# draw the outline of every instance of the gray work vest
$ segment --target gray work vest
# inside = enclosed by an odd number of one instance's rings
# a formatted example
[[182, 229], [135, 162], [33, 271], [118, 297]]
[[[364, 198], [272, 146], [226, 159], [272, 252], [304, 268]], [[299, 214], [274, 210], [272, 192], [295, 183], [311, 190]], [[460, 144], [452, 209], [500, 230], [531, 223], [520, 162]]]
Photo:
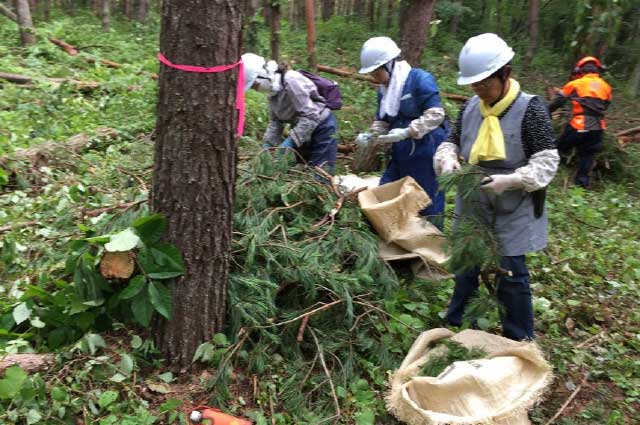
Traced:
[[[456, 200], [456, 216], [471, 214], [477, 219], [492, 227], [498, 241], [503, 256], [517, 256], [543, 249], [547, 243], [547, 217], [546, 210], [540, 218], [534, 218], [534, 208], [531, 194], [521, 189], [512, 189], [497, 195], [480, 190], [470, 199], [463, 201], [459, 196]], [[528, 160], [525, 154], [521, 138], [523, 117], [530, 101], [534, 96], [521, 92], [507, 113], [499, 120], [504, 137], [506, 158], [502, 160], [487, 161], [478, 163], [489, 175], [498, 174], [512, 174], [514, 170], [527, 164]], [[460, 143], [460, 153], [467, 162], [483, 119], [479, 108], [480, 99], [475, 95], [469, 102], [463, 113]]]

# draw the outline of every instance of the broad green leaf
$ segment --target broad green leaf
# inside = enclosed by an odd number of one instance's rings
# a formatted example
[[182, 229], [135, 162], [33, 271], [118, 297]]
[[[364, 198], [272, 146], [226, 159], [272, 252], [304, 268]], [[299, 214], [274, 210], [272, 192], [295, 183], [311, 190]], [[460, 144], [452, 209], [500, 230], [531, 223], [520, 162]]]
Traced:
[[160, 412], [163, 413], [169, 412], [177, 410], [182, 403], [182, 401], [173, 398], [168, 400], [161, 405], [160, 406]]
[[98, 348], [103, 348], [107, 346], [103, 338], [98, 334], [90, 333], [85, 336], [85, 340], [87, 344], [89, 351], [92, 355], [96, 353]]
[[111, 391], [106, 391], [100, 395], [98, 402], [99, 406], [103, 409], [107, 407], [117, 400], [118, 396], [118, 392], [109, 390]]
[[355, 421], [356, 425], [374, 425], [375, 421], [375, 416], [373, 411], [371, 410], [365, 410], [367, 411], [359, 412], [355, 417]]
[[142, 291], [146, 283], [146, 278], [142, 275], [138, 275], [131, 279], [128, 285], [119, 295], [120, 299], [128, 299], [132, 298]]
[[90, 243], [96, 243], [103, 244], [108, 242], [111, 240], [111, 236], [107, 235], [101, 235], [103, 236], [99, 236], [86, 238], [84, 240]]
[[125, 381], [127, 378], [123, 375], [119, 373], [115, 373], [110, 379], [111, 381], [119, 383]]
[[133, 349], [137, 349], [141, 347], [143, 342], [141, 337], [137, 335], [134, 335], [132, 336], [131, 345]]
[[12, 399], [15, 395], [19, 393], [25, 380], [27, 379], [27, 374], [19, 366], [15, 365], [8, 368], [5, 373], [5, 378], [0, 379], [0, 399]]
[[171, 319], [172, 300], [170, 291], [162, 283], [156, 282], [151, 281], [148, 288], [151, 302], [155, 309], [160, 314], [167, 319]]
[[175, 246], [167, 244], [158, 244], [141, 250], [138, 256], [138, 260], [145, 272], [150, 278], [157, 279], [166, 279], [176, 277], [182, 275], [185, 271], [182, 257], [180, 252]]
[[160, 240], [166, 229], [166, 220], [161, 214], [155, 214], [143, 217], [136, 220], [132, 225], [138, 235], [146, 245], [150, 245], [154, 244]]
[[123, 231], [111, 236], [109, 243], [105, 244], [105, 248], [108, 252], [125, 251], [129, 251], [136, 247], [140, 243], [140, 239], [136, 233], [130, 228], [128, 228]]
[[31, 309], [29, 309], [26, 303], [22, 302], [15, 307], [12, 314], [16, 325], [20, 324], [29, 318], [31, 314]]
[[132, 311], [135, 319], [139, 323], [145, 327], [149, 326], [153, 314], [154, 308], [152, 304], [147, 291], [142, 291], [137, 295], [133, 298], [131, 306]]
[[163, 381], [167, 383], [168, 383], [172, 382], [174, 378], [172, 372], [168, 372], [158, 375], [158, 378]]
[[27, 421], [27, 425], [29, 425], [37, 423], [42, 419], [42, 415], [39, 410], [31, 408], [27, 413], [26, 417]]
[[34, 317], [30, 322], [31, 326], [35, 327], [36, 328], [43, 328], [47, 325], [45, 323], [41, 321], [39, 317]]
[[67, 391], [62, 387], [57, 386], [52, 388], [51, 393], [51, 398], [55, 401], [63, 402], [67, 399], [68, 395]]
[[127, 354], [125, 353], [121, 355], [120, 368], [120, 369], [124, 374], [129, 375], [130, 375], [134, 368], [134, 362], [132, 358]]
[[213, 342], [218, 346], [225, 346], [229, 345], [229, 342], [225, 334], [221, 333], [218, 333], [213, 336]]
[[162, 394], [166, 394], [170, 392], [171, 392], [171, 390], [169, 386], [165, 383], [157, 383], [149, 382], [148, 384], [147, 382], [147, 387], [152, 391]]
[[95, 270], [95, 257], [94, 257], [88, 253], [85, 253], [78, 257], [74, 273], [74, 280], [76, 295], [83, 301], [94, 301], [103, 299], [102, 291], [108, 289], [108, 286], [105, 279]]

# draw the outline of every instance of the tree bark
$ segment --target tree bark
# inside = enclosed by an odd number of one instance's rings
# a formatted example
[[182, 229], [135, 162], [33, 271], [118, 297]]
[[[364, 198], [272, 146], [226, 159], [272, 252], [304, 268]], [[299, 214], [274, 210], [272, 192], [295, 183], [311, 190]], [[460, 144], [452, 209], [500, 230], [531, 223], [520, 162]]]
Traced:
[[336, 2], [336, 0], [324, 0], [322, 3], [322, 17], [323, 21], [327, 21], [333, 16]]
[[395, 10], [396, 0], [387, 0], [387, 5], [386, 24], [386, 28], [387, 30], [393, 28]]
[[149, 0], [137, 0], [139, 1], [138, 6], [136, 17], [136, 18], [139, 22], [143, 22], [146, 21], [148, 13], [149, 7]]
[[33, 30], [33, 24], [29, 5], [28, 0], [15, 0], [15, 5], [17, 20], [20, 30], [20, 34], [21, 42], [23, 46], [33, 44], [37, 41]]
[[0, 3], [0, 14], [1, 14], [12, 20], [16, 22], [18, 21], [18, 19], [15, 13], [10, 9], [4, 5], [5, 4]]
[[52, 2], [52, 0], [44, 0], [43, 3], [43, 17], [46, 22], [49, 22], [50, 20], [50, 14]]
[[[158, 319], [154, 324], [158, 347], [172, 365], [185, 369], [190, 368], [193, 356], [198, 346], [223, 330], [230, 252], [237, 153], [235, 142], [237, 114], [234, 108], [238, 68], [220, 73], [189, 73], [161, 65], [159, 84], [152, 204], [153, 210], [166, 215], [168, 222], [167, 240], [179, 248], [185, 258], [186, 274], [171, 284], [173, 311], [171, 320]], [[241, 6], [236, 0], [164, 0], [161, 21], [160, 51], [173, 63], [206, 66], [234, 64], [242, 54]]]
[[270, 38], [271, 58], [276, 61], [279, 61], [280, 55], [280, 27], [281, 9], [279, 3], [269, 3], [268, 7], [268, 11], [270, 31]]
[[375, 4], [375, 0], [368, 0], [367, 7], [367, 16], [370, 30], [375, 28], [376, 20], [375, 9], [376, 11]]
[[528, 24], [529, 32], [529, 44], [527, 52], [524, 61], [523, 66], [525, 70], [529, 67], [537, 50], [538, 43], [539, 25], [539, 0], [529, 0]]
[[308, 64], [311, 70], [315, 70], [317, 65], [316, 52], [316, 42], [315, 19], [315, 7], [314, 0], [306, 0], [305, 7], [307, 34], [308, 60]]
[[101, 14], [102, 30], [105, 32], [109, 32], [110, 28], [110, 0], [102, 0], [101, 9]]
[[437, 0], [405, 0], [402, 12], [402, 24], [400, 46], [402, 50], [404, 58], [413, 66], [419, 67], [422, 51], [425, 45], [429, 31], [429, 26]]
[[[451, 21], [449, 30], [450, 34], [455, 36], [457, 34], [459, 26], [461, 15], [457, 14], [453, 16]], [[461, 7], [463, 4], [463, 0], [456, 0], [456, 3], [460, 5]]]

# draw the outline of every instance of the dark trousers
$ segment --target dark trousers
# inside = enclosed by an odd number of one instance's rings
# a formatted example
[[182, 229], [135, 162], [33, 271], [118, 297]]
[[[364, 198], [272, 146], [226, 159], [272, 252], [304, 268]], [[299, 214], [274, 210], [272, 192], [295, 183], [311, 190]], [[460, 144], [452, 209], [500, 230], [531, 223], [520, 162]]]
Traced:
[[570, 125], [566, 125], [562, 135], [556, 140], [557, 147], [561, 155], [567, 155], [572, 148], [576, 148], [578, 161], [578, 165], [574, 183], [583, 187], [588, 187], [589, 183], [589, 173], [593, 165], [593, 161], [596, 154], [602, 150], [603, 142], [603, 130], [596, 130], [579, 132]]
[[335, 171], [337, 151], [337, 143], [334, 136], [337, 130], [337, 120], [332, 112], [329, 117], [319, 124], [313, 132], [310, 141], [304, 144], [297, 149], [301, 157], [312, 166], [318, 166], [333, 174]]
[[[502, 257], [501, 264], [502, 268], [511, 272], [511, 276], [501, 274], [497, 275], [497, 297], [503, 308], [500, 315], [504, 336], [514, 340], [526, 340], [534, 338], [533, 312], [531, 291], [529, 283], [529, 275], [524, 256]], [[447, 311], [447, 322], [453, 326], [462, 326], [464, 310], [470, 299], [477, 294], [479, 286], [479, 268], [475, 268], [467, 272], [455, 276], [455, 286], [454, 293]]]

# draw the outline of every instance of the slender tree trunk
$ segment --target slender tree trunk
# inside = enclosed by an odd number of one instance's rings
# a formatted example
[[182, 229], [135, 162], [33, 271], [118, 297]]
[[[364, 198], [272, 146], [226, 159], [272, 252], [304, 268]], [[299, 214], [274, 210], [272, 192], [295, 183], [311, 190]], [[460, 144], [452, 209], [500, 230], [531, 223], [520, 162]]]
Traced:
[[392, 28], [393, 27], [395, 11], [396, 0], [387, 0], [387, 4], [386, 25], [386, 29], [388, 30]]
[[149, 7], [149, 0], [139, 0], [137, 13], [136, 17], [138, 21], [142, 22], [146, 21], [148, 13]]
[[366, 13], [366, 0], [353, 0], [354, 4], [354, 14], [359, 18], [364, 18]]
[[422, 51], [425, 46], [429, 30], [429, 25], [432, 17], [436, 2], [435, 0], [407, 0], [404, 4], [401, 21], [403, 24], [401, 34], [401, 39], [400, 46], [403, 52], [404, 58], [413, 66], [419, 67]]
[[[461, 15], [457, 14], [452, 17], [450, 24], [449, 33], [454, 36], [457, 34], [459, 26]], [[456, 3], [461, 6], [463, 5], [463, 0], [456, 0]]]
[[[171, 284], [173, 311], [171, 320], [160, 319], [154, 324], [157, 343], [163, 355], [172, 365], [185, 369], [190, 368], [193, 356], [198, 346], [223, 330], [229, 264], [237, 154], [235, 140], [237, 118], [235, 98], [239, 68], [219, 73], [189, 73], [164, 66], [160, 68], [152, 201], [153, 210], [165, 215], [168, 220], [167, 240], [179, 248], [185, 258], [186, 274]], [[242, 20], [241, 6], [236, 0], [164, 0], [161, 21], [160, 51], [173, 63], [206, 66], [234, 64], [241, 56]]]
[[268, 17], [269, 15], [270, 36], [271, 58], [276, 61], [279, 61], [280, 55], [280, 28], [281, 8], [279, 3], [269, 3], [268, 10], [269, 8]]
[[1, 14], [12, 20], [18, 23], [18, 19], [16, 15], [11, 9], [4, 5], [5, 4], [0, 3], [0, 14]]
[[109, 32], [110, 28], [110, 0], [102, 0], [101, 9], [101, 14], [102, 30], [105, 32]]
[[315, 70], [317, 66], [316, 51], [316, 41], [315, 18], [315, 7], [314, 0], [306, 0], [305, 5], [306, 20], [307, 34], [308, 58], [308, 64], [311, 70]]
[[50, 14], [52, 2], [52, 0], [44, 0], [43, 3], [43, 16], [45, 21], [48, 22], [50, 21]]
[[527, 52], [523, 64], [525, 70], [529, 67], [537, 50], [538, 43], [539, 25], [539, 0], [529, 0], [528, 24], [529, 32], [529, 44]]
[[368, 0], [367, 7], [367, 17], [369, 24], [370, 29], [374, 29], [375, 27], [376, 20], [375, 9], [375, 0]]
[[336, 2], [336, 0], [323, 0], [322, 3], [322, 17], [323, 21], [327, 21], [333, 16]]
[[33, 24], [29, 5], [28, 0], [15, 0], [15, 7], [18, 25], [19, 25], [21, 42], [23, 46], [33, 44], [37, 41], [33, 30]]

